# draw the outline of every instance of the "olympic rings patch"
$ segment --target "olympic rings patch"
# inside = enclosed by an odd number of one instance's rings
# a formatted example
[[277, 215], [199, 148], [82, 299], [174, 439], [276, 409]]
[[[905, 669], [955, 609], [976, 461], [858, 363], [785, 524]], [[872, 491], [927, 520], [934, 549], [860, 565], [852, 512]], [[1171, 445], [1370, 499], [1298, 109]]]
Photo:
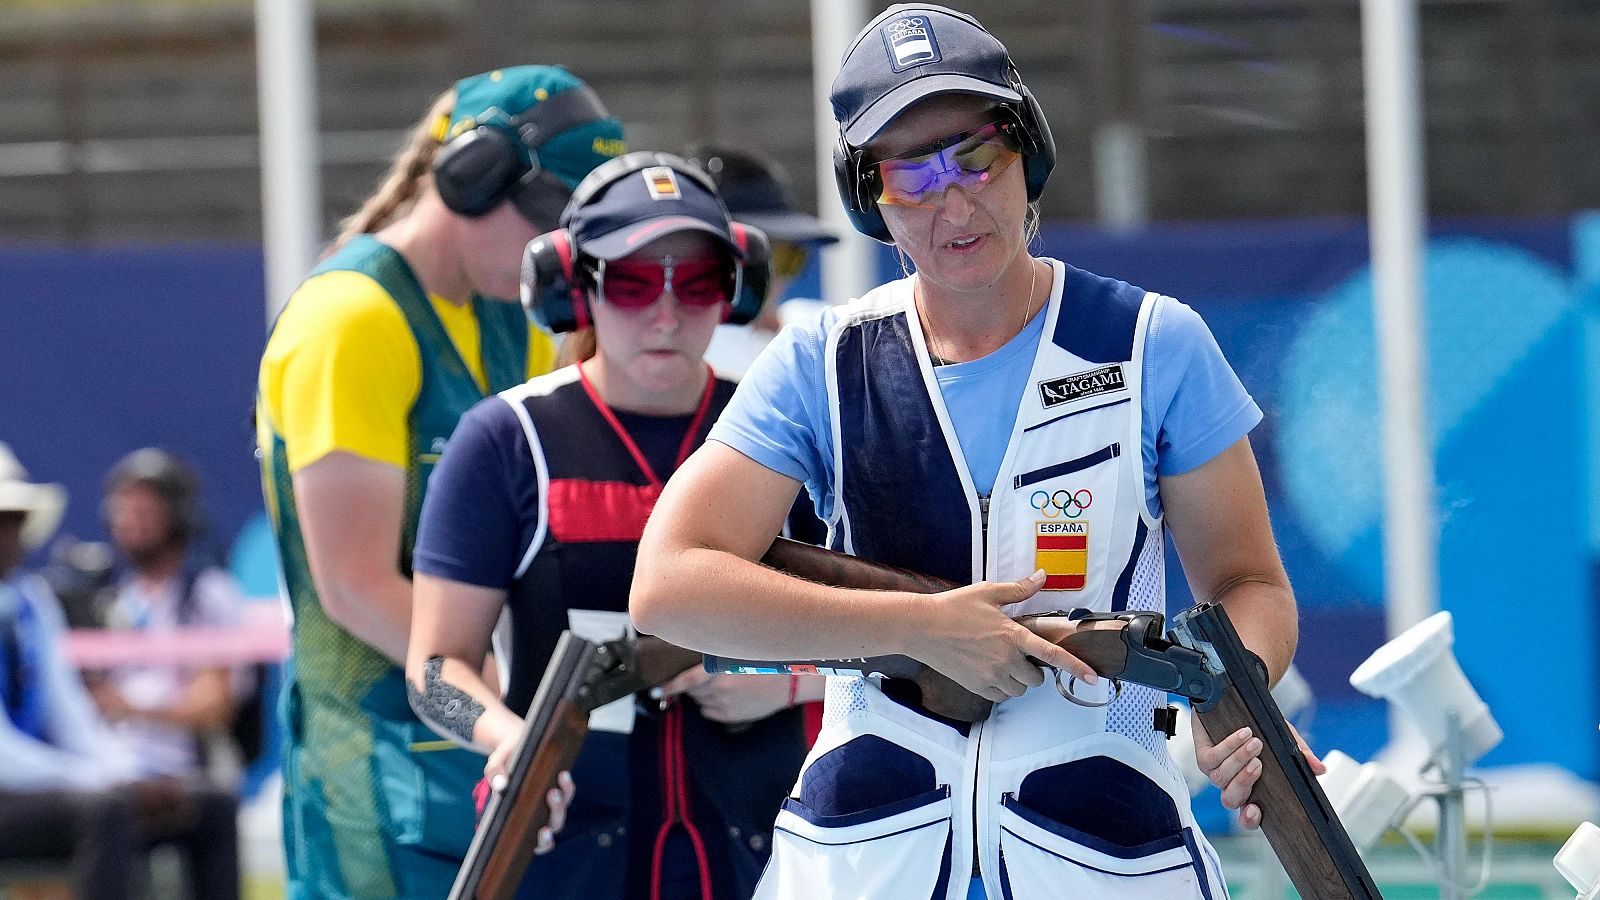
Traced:
[[1058, 489], [1053, 492], [1038, 490], [1030, 496], [1030, 507], [1040, 512], [1047, 518], [1055, 518], [1064, 517], [1075, 520], [1092, 506], [1093, 500], [1092, 493], [1086, 489], [1071, 491], [1064, 489]]

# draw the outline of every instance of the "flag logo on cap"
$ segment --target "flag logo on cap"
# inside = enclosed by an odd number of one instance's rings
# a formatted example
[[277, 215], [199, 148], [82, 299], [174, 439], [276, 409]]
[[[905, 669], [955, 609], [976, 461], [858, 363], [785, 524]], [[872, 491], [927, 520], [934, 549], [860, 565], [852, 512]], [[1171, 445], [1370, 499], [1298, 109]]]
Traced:
[[678, 200], [682, 197], [677, 181], [676, 175], [670, 167], [662, 166], [645, 168], [642, 173], [649, 193], [652, 199], [657, 201], [668, 200]]
[[883, 33], [893, 71], [898, 72], [910, 67], [939, 61], [941, 57], [930, 23], [925, 16], [912, 16], [893, 20], [885, 25]]

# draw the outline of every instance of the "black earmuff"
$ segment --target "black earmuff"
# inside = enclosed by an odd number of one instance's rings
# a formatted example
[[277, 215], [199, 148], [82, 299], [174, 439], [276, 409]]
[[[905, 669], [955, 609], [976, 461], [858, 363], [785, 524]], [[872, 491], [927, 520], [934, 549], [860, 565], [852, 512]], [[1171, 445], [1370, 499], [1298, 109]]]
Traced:
[[1055, 165], [1057, 155], [1056, 144], [1041, 106], [1028, 88], [1017, 78], [1013, 86], [1023, 98], [1022, 107], [1017, 110], [1022, 132], [1032, 145], [1023, 149], [1027, 195], [1029, 202], [1035, 202], [1041, 197], [1045, 184]]
[[771, 283], [771, 256], [770, 243], [765, 233], [758, 228], [734, 221], [731, 234], [743, 253], [743, 260], [739, 267], [731, 307], [727, 319], [730, 324], [743, 325], [755, 320], [763, 308]]
[[[894, 241], [873, 195], [876, 184], [862, 149], [849, 147], [844, 138], [844, 130], [841, 125], [833, 154], [833, 166], [837, 189], [852, 225], [863, 234], [887, 245]], [[1010, 86], [1023, 98], [1020, 105], [1007, 104], [1003, 107], [1016, 117], [1024, 143], [1022, 149], [1026, 194], [1029, 202], [1037, 201], [1056, 162], [1056, 145], [1041, 106], [1021, 80], [1013, 65], [1009, 70]]]
[[[472, 217], [484, 215], [506, 198], [515, 184], [528, 175], [538, 175], [536, 157], [519, 149], [517, 137], [502, 126], [488, 124], [475, 127], [457, 136], [440, 148], [433, 163], [435, 185], [441, 199], [449, 209], [461, 215]], [[535, 160], [530, 166], [526, 159], [530, 156]]]
[[488, 110], [475, 126], [448, 138], [436, 154], [432, 164], [435, 188], [448, 209], [469, 218], [484, 215], [509, 198], [525, 218], [541, 228], [553, 227], [569, 195], [568, 187], [558, 177], [542, 170], [536, 151], [554, 137], [578, 125], [611, 117], [597, 95], [588, 86], [576, 86], [555, 94], [514, 118], [497, 109]]

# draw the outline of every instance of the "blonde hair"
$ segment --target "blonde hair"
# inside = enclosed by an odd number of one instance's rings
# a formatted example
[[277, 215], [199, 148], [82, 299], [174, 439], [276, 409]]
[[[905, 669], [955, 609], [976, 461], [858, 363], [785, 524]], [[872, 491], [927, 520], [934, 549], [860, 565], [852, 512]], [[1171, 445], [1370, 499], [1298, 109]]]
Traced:
[[339, 234], [330, 246], [330, 253], [359, 235], [373, 233], [390, 224], [410, 210], [431, 178], [432, 164], [442, 143], [440, 123], [448, 120], [455, 104], [455, 90], [453, 86], [436, 98], [426, 115], [411, 130], [404, 146], [396, 156], [378, 188], [356, 212], [341, 221]]
[[597, 339], [594, 327], [590, 327], [579, 329], [567, 335], [562, 341], [556, 365], [562, 367], [593, 358], [597, 352]]

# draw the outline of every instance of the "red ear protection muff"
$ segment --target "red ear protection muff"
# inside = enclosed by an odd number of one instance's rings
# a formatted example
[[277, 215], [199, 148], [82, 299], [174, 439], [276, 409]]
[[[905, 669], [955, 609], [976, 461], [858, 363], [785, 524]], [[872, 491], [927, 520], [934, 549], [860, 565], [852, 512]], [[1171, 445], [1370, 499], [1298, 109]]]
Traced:
[[[570, 229], [562, 228], [537, 237], [525, 248], [521, 278], [521, 298], [528, 315], [552, 333], [564, 333], [589, 327], [593, 319], [589, 309], [589, 276], [579, 265], [582, 251]], [[745, 258], [736, 263], [731, 305], [725, 312], [725, 321], [740, 325], [753, 321], [761, 311], [771, 282], [770, 246], [767, 237], [759, 228], [731, 221], [730, 233]], [[666, 166], [700, 184], [715, 197], [717, 188], [706, 173], [671, 154], [638, 151], [600, 165], [577, 187], [562, 220], [567, 221], [572, 211], [599, 196], [607, 186], [648, 167]]]
[[529, 242], [524, 253], [521, 277], [521, 298], [525, 310], [539, 325], [553, 333], [566, 333], [588, 327], [590, 320], [585, 289], [575, 265], [576, 256], [570, 233], [564, 228], [545, 233]]

